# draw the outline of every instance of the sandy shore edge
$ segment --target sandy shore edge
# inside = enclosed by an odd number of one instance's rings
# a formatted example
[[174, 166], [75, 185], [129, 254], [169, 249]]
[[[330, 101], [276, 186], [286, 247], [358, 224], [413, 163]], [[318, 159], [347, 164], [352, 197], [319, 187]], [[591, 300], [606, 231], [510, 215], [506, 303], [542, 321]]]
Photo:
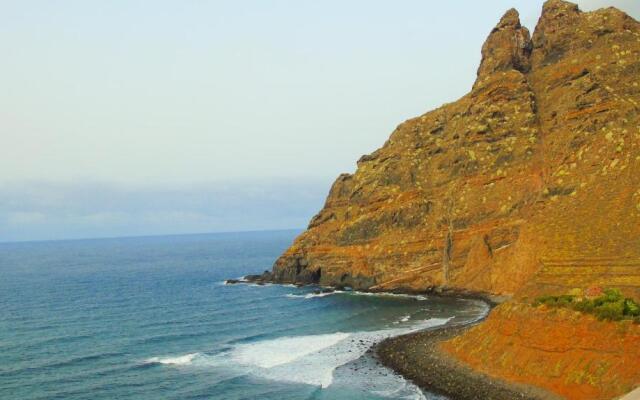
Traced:
[[474, 370], [438, 349], [438, 343], [459, 335], [472, 327], [476, 323], [468, 325], [451, 325], [413, 333], [384, 340], [375, 347], [374, 353], [381, 363], [427, 391], [445, 395], [454, 400], [476, 400], [480, 399], [505, 400], [521, 399], [532, 400], [554, 400], [562, 398], [541, 388], [515, 383], [493, 378]]

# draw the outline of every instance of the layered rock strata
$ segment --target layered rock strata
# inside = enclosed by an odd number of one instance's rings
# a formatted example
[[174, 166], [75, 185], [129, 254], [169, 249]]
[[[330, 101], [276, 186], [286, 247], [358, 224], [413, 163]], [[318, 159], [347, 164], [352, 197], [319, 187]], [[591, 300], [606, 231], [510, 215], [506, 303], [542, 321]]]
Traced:
[[520, 23], [517, 11], [509, 10], [491, 32], [482, 49], [482, 60], [471, 93], [456, 101], [400, 124], [382, 148], [360, 158], [356, 173], [340, 175], [331, 188], [324, 207], [276, 263], [267, 278], [281, 282], [316, 283], [372, 290], [425, 290], [433, 288], [448, 288], [518, 296], [557, 292], [595, 284], [621, 288], [628, 295], [640, 296], [640, 102], [640, 23], [615, 8], [582, 13], [576, 5], [558, 0], [547, 1], [532, 37]]

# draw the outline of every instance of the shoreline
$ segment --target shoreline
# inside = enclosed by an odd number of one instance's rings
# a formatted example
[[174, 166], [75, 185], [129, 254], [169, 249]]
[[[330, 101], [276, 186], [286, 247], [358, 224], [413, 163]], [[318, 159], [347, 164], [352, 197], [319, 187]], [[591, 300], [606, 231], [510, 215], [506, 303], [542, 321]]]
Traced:
[[435, 286], [421, 290], [409, 289], [400, 287], [392, 290], [379, 290], [357, 289], [339, 286], [324, 286], [319, 283], [306, 283], [282, 281], [278, 281], [266, 278], [264, 273], [263, 275], [248, 275], [238, 278], [227, 279], [223, 281], [224, 285], [250, 284], [259, 285], [291, 285], [297, 287], [316, 287], [318, 293], [327, 293], [337, 291], [350, 291], [363, 293], [380, 294], [398, 295], [425, 296], [429, 295], [446, 298], [456, 298], [485, 301], [491, 309], [500, 304], [510, 299], [512, 296], [500, 296], [484, 292], [453, 288]]
[[[475, 371], [449, 356], [436, 349], [438, 343], [458, 335], [484, 321], [494, 307], [509, 298], [501, 296], [494, 296], [486, 293], [446, 288], [434, 287], [423, 291], [398, 289], [394, 290], [371, 290], [351, 289], [351, 291], [364, 293], [417, 296], [426, 295], [444, 298], [456, 298], [483, 301], [489, 308], [488, 313], [474, 321], [461, 324], [449, 324], [388, 338], [376, 343], [367, 351], [384, 366], [426, 391], [447, 396], [456, 400], [475, 400], [479, 399], [508, 400], [554, 400], [560, 398], [540, 388], [495, 379]], [[225, 285], [245, 284], [264, 285], [268, 284], [281, 285], [294, 285], [298, 287], [316, 287], [319, 294], [343, 291], [346, 288], [322, 286], [316, 283], [305, 283], [277, 282], [260, 275], [248, 275], [238, 279], [225, 280]]]
[[516, 399], [527, 400], [552, 400], [561, 399], [557, 395], [537, 387], [501, 380], [474, 370], [437, 348], [439, 343], [461, 334], [484, 320], [484, 318], [469, 324], [444, 326], [386, 339], [374, 346], [374, 356], [385, 366], [427, 391], [444, 395], [456, 400], [475, 400], [479, 399], [508, 400]]
[[[491, 377], [468, 366], [437, 348], [438, 344], [461, 334], [484, 321], [495, 306], [509, 299], [507, 296], [497, 296], [481, 292], [438, 287], [434, 287], [426, 290], [404, 290], [400, 288], [393, 290], [374, 290], [350, 289], [354, 292], [377, 294], [420, 296], [426, 295], [444, 298], [455, 298], [484, 301], [489, 308], [487, 314], [476, 320], [462, 324], [448, 324], [388, 338], [376, 343], [368, 350], [377, 361], [394, 372], [426, 391], [436, 394], [444, 395], [454, 400], [475, 400], [480, 399], [503, 400], [561, 400], [559, 396], [541, 388]], [[343, 287], [322, 286], [317, 283], [305, 283], [277, 282], [260, 275], [248, 275], [238, 279], [225, 280], [225, 285], [244, 284], [264, 285], [268, 284], [281, 285], [293, 285], [299, 287], [317, 287], [317, 293], [327, 293], [344, 291]]]

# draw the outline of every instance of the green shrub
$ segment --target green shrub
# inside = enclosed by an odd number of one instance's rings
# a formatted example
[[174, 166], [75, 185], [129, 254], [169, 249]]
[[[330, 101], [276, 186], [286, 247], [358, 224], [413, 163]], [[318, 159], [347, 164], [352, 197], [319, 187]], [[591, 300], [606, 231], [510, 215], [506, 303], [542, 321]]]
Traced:
[[597, 298], [593, 300], [594, 306], [597, 307], [601, 306], [606, 303], [606, 296], [604, 295], [602, 296]]
[[575, 296], [567, 295], [562, 295], [557, 297], [557, 305], [562, 307], [566, 307], [573, 303], [574, 297]]
[[595, 309], [595, 313], [598, 319], [605, 320], [619, 320], [623, 319], [625, 306], [624, 305], [625, 301], [623, 300], [612, 302], [607, 302], [600, 306]]
[[640, 316], [640, 306], [636, 302], [631, 299], [625, 299], [624, 302], [624, 314], [627, 315], [636, 317]]
[[535, 299], [533, 303], [535, 306], [544, 305], [551, 307], [555, 307], [570, 308], [583, 313], [592, 314], [601, 320], [615, 320], [630, 319], [637, 323], [640, 323], [640, 306], [637, 302], [630, 298], [624, 298], [619, 289], [606, 289], [600, 297], [592, 299], [587, 299], [579, 298], [574, 295], [565, 295], [555, 296], [551, 295], [541, 296]]
[[596, 307], [593, 300], [586, 299], [575, 303], [574, 308], [576, 310], [585, 313], [593, 313]]
[[623, 299], [623, 295], [619, 289], [606, 289], [604, 292], [604, 296], [603, 296], [606, 300], [606, 302], [616, 302]]
[[541, 305], [545, 305], [553, 307], [557, 306], [562, 307], [566, 307], [574, 302], [575, 296], [570, 295], [552, 296], [542, 296], [535, 299], [534, 303], [536, 306]]
[[533, 304], [537, 306], [541, 305], [554, 306], [556, 303], [556, 296], [541, 296], [537, 298], [536, 298]]

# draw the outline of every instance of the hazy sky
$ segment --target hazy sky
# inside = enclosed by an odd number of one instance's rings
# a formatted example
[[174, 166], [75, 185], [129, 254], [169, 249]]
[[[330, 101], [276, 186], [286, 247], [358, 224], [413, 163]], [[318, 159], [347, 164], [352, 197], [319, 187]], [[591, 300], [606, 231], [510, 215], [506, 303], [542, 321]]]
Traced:
[[[302, 227], [321, 205], [332, 179], [342, 172], [353, 172], [358, 157], [379, 147], [398, 123], [466, 94], [474, 80], [483, 41], [503, 13], [512, 6], [519, 9], [524, 24], [533, 30], [543, 1], [520, 0], [464, 1], [209, 1], [47, 1], [0, 1], [0, 130], [0, 240], [15, 240]], [[578, 2], [584, 10], [613, 4], [639, 19], [640, 0], [587, 0]]]

